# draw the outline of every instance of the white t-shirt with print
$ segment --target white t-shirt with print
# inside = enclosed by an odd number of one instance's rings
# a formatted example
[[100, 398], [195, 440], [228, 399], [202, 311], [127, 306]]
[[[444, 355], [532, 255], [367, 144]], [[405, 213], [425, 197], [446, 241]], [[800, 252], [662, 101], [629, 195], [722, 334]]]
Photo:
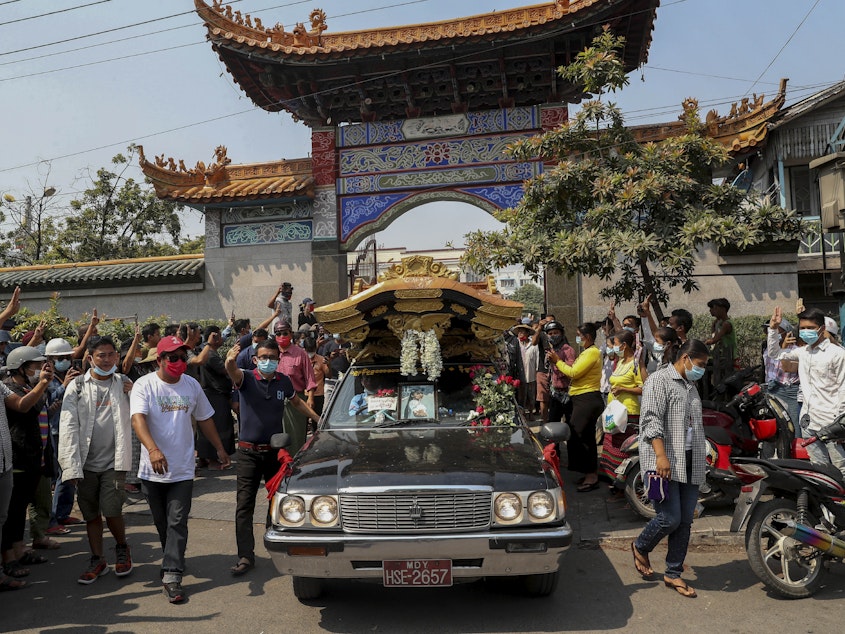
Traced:
[[170, 384], [160, 379], [156, 372], [141, 377], [136, 381], [130, 394], [130, 414], [144, 414], [152, 438], [167, 460], [168, 470], [165, 474], [157, 474], [153, 471], [148, 450], [142, 444], [138, 478], [162, 483], [192, 480], [195, 474], [193, 417], [197, 420], [210, 419], [215, 413], [197, 380], [184, 374], [176, 384]]

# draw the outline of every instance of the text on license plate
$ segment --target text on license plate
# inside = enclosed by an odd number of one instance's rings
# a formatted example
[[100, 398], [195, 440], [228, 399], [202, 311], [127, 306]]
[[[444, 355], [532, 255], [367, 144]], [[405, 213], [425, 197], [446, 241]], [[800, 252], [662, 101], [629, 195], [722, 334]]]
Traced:
[[411, 587], [416, 586], [435, 587], [452, 586], [452, 562], [448, 559], [418, 559], [414, 560], [383, 560], [383, 582], [385, 587]]

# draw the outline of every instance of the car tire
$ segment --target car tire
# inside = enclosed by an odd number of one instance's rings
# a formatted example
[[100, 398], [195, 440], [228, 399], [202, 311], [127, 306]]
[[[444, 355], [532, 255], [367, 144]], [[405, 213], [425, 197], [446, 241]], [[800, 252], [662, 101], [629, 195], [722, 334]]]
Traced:
[[292, 579], [293, 591], [296, 598], [300, 600], [313, 600], [319, 598], [323, 592], [323, 587], [322, 580], [316, 578], [300, 577], [294, 576]]
[[556, 590], [559, 580], [559, 571], [552, 573], [529, 575], [522, 577], [523, 588], [528, 596], [539, 597], [543, 597], [548, 596]]

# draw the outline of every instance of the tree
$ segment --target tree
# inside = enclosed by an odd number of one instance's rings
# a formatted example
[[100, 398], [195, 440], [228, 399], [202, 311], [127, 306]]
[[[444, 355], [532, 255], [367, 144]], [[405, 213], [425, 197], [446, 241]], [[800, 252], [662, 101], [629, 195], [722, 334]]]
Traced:
[[523, 303], [525, 312], [535, 315], [539, 315], [543, 311], [543, 307], [545, 300], [544, 291], [538, 285], [531, 283], [526, 283], [514, 292], [508, 299]]
[[114, 171], [104, 168], [99, 169], [80, 199], [72, 200], [70, 204], [73, 211], [66, 220], [55, 242], [55, 253], [64, 261], [87, 261], [173, 255], [180, 252], [181, 232], [180, 205], [158, 199], [151, 188], [125, 175], [137, 149], [130, 145], [128, 157], [118, 153], [112, 160]]
[[55, 188], [49, 185], [50, 167], [48, 162], [45, 172], [40, 175], [37, 186], [27, 185], [27, 194], [21, 200], [9, 193], [4, 194], [0, 202], [0, 223], [6, 222], [5, 229], [0, 232], [0, 259], [5, 266], [20, 266], [50, 262], [49, 254], [58, 233], [59, 214]]
[[687, 294], [698, 287], [693, 276], [697, 249], [708, 243], [723, 246], [729, 243], [742, 249], [770, 240], [790, 240], [800, 236], [800, 222], [795, 213], [750, 197], [730, 184], [716, 185], [711, 178], [712, 169], [728, 160], [727, 149], [704, 135], [695, 102], [685, 101], [683, 134], [658, 143], [637, 144], [616, 104], [602, 102], [602, 95], [623, 88], [628, 82], [618, 53], [625, 41], [606, 30], [568, 66], [559, 70], [562, 76], [595, 96], [568, 122], [557, 129], [511, 146], [508, 153], [517, 160], [541, 159], [555, 166], [526, 183], [524, 197], [516, 207], [495, 214], [507, 226], [501, 231], [469, 233], [463, 263], [478, 273], [518, 263], [534, 274], [546, 268], [560, 274], [596, 276], [608, 283], [601, 295], [621, 302], [651, 296], [656, 314], [663, 316], [659, 304], [667, 302], [669, 289], [680, 286]]

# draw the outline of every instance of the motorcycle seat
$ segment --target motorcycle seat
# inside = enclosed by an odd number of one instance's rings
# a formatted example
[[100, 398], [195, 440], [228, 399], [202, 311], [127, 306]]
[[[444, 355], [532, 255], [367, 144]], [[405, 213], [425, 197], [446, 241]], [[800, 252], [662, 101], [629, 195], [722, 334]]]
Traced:
[[722, 427], [705, 426], [704, 429], [705, 437], [710, 439], [719, 445], [731, 446], [732, 443], [730, 434]]
[[830, 464], [824, 464], [812, 463], [806, 460], [788, 459], [771, 460], [772, 463], [785, 468], [792, 469], [799, 469], [813, 471], [826, 475], [834, 479], [841, 484], [845, 484], [845, 479], [841, 471], [837, 468]]

